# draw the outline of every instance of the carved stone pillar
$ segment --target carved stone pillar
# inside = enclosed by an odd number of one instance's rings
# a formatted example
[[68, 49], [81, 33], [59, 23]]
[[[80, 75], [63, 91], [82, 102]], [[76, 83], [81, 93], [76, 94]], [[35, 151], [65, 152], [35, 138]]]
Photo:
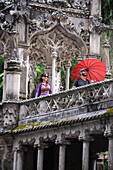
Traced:
[[56, 62], [57, 54], [58, 53], [54, 52], [52, 54], [52, 93], [55, 93], [55, 86], [56, 74], [55, 75], [56, 69]]
[[113, 136], [112, 136], [107, 139], [109, 140], [108, 149], [109, 154], [108, 157], [108, 170], [113, 170]]
[[44, 148], [42, 147], [38, 147], [38, 151], [37, 160], [37, 170], [43, 170], [43, 162], [44, 152]]
[[83, 145], [82, 158], [82, 170], [89, 170], [89, 153], [90, 141], [93, 141], [93, 138], [92, 138], [88, 135], [85, 136], [83, 135], [84, 136], [80, 135], [79, 138], [80, 141], [83, 141]]
[[89, 141], [83, 141], [83, 148], [82, 161], [82, 170], [89, 170]]
[[15, 170], [23, 170], [24, 157], [24, 153], [22, 149], [19, 149], [17, 152], [17, 169]]
[[58, 140], [58, 139], [54, 142], [57, 144], [59, 144], [59, 170], [65, 170], [65, 157], [66, 145], [70, 145], [70, 142], [67, 140], [63, 139], [62, 141], [62, 139]]
[[59, 145], [59, 170], [65, 170], [65, 153], [66, 145]]
[[105, 64], [106, 68], [106, 78], [110, 78], [111, 76], [110, 69], [110, 65], [109, 54], [109, 50], [110, 46], [108, 40], [105, 40], [103, 47], [104, 48], [103, 51], [103, 63]]
[[14, 154], [13, 165], [13, 170], [17, 170], [17, 150], [14, 150]]
[[[101, 1], [99, 0], [92, 0], [91, 5], [90, 3], [91, 7], [91, 11], [90, 9], [91, 12], [90, 15], [92, 15], [88, 18], [90, 18], [90, 29], [89, 27], [90, 33], [90, 54], [93, 54], [98, 56], [99, 54], [100, 56], [100, 35], [98, 31], [97, 29], [96, 31], [97, 28], [100, 24], [102, 19], [101, 16]], [[99, 30], [100, 32], [100, 29]]]
[[70, 89], [69, 88], [69, 83], [70, 71], [70, 65], [69, 61], [66, 65], [66, 90]]
[[92, 0], [91, 5], [91, 15], [97, 15], [101, 16], [101, 1], [97, 0]]
[[37, 147], [37, 170], [43, 170], [43, 166], [44, 154], [44, 148], [48, 148], [48, 144], [44, 143], [34, 143], [34, 147]]
[[7, 67], [6, 72], [7, 70], [6, 77], [6, 95], [5, 100], [12, 100], [10, 101], [15, 100], [19, 100], [20, 84], [20, 74], [21, 70], [20, 69], [20, 62], [17, 60], [11, 60], [7, 62]]

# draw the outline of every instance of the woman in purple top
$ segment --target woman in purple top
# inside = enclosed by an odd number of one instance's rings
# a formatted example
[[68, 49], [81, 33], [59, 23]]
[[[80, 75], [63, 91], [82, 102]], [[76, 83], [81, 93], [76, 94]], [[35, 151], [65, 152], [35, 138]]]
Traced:
[[51, 85], [52, 84], [48, 83], [48, 78], [47, 74], [43, 73], [44, 74], [41, 74], [37, 88], [37, 90], [35, 96], [36, 97], [42, 96], [50, 94], [52, 94]]

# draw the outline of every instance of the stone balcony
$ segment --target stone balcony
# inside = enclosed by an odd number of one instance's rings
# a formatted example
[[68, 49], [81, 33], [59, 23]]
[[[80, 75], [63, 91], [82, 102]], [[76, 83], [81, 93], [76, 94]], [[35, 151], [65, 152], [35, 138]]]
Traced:
[[[113, 111], [112, 109], [113, 105], [113, 79], [109, 79], [111, 80], [107, 80], [93, 84], [88, 85], [83, 87], [79, 87], [75, 89], [72, 89], [64, 91], [54, 94], [32, 99], [21, 101], [20, 102], [8, 101], [5, 102], [0, 105], [0, 108], [1, 118], [3, 117], [4, 127], [8, 127], [13, 128], [21, 126], [26, 126], [29, 128], [28, 129], [33, 127], [29, 126], [27, 126], [32, 124], [34, 128], [35, 123], [38, 126], [42, 126], [54, 124], [71, 121], [83, 121], [95, 118], [98, 118], [104, 115], [109, 112], [112, 113]], [[0, 130], [3, 131], [3, 129]]]

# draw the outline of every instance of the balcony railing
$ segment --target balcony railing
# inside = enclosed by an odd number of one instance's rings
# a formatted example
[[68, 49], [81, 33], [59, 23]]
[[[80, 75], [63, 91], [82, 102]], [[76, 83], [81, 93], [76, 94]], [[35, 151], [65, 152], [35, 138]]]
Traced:
[[72, 113], [76, 115], [90, 112], [93, 111], [100, 110], [108, 108], [110, 108], [113, 106], [112, 102], [113, 88], [113, 79], [109, 79], [111, 80], [107, 80], [100, 82], [84, 86], [73, 89], [68, 90], [64, 91], [54, 94], [41, 97], [20, 102], [20, 107], [19, 120], [23, 120], [27, 118], [27, 119], [38, 116], [38, 117], [46, 115], [62, 114], [66, 114], [67, 110], [69, 115]]

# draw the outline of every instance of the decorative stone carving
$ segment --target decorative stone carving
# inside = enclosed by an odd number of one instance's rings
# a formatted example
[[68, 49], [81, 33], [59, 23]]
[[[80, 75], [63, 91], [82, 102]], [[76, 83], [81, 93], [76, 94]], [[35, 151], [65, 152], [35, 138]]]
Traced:
[[18, 120], [18, 105], [13, 104], [9, 105], [11, 104], [4, 104], [3, 108], [4, 122], [4, 126], [8, 127], [6, 126], [12, 126], [12, 127], [16, 125]]
[[92, 33], [95, 33], [100, 34], [105, 31], [108, 30], [113, 30], [113, 26], [109, 26], [102, 23], [101, 24], [102, 18], [97, 15], [93, 15], [95, 16], [91, 16], [89, 17], [90, 19], [89, 31]]
[[[33, 101], [32, 99], [32, 103], [30, 102], [25, 103], [27, 104], [22, 104], [21, 108], [22, 107], [24, 107], [26, 111], [23, 112], [27, 113], [27, 116], [35, 115], [39, 113], [42, 113], [40, 110], [40, 102], [43, 102], [45, 103], [45, 108], [43, 111], [43, 113], [52, 112], [55, 111], [59, 110], [64, 109], [81, 106], [85, 104], [87, 104], [91, 103], [96, 102], [110, 98], [111, 94], [111, 87], [110, 85], [103, 82], [100, 82], [100, 83], [89, 85], [83, 88], [84, 87], [76, 89], [65, 92], [61, 92], [57, 94], [53, 95], [52, 96], [51, 98], [49, 97], [44, 98], [42, 97], [36, 101], [35, 100]], [[26, 117], [24, 114], [23, 115], [23, 117]], [[102, 87], [101, 85], [102, 83]], [[41, 101], [40, 100], [41, 98]], [[43, 107], [44, 109], [44, 106]]]

